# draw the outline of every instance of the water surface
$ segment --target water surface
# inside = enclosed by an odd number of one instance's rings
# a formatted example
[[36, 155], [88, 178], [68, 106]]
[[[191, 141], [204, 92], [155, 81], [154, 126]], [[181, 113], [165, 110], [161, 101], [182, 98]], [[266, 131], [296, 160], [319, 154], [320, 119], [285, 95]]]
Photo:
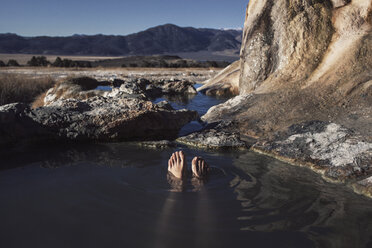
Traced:
[[[148, 149], [124, 143], [117, 144], [67, 145], [40, 147], [25, 147], [9, 152], [0, 163], [14, 169], [0, 170], [0, 247], [7, 247], [248, 247], [370, 247], [372, 238], [372, 201], [354, 193], [346, 187], [328, 183], [308, 169], [291, 166], [270, 158], [249, 152], [218, 152], [199, 151], [183, 147], [159, 150]], [[203, 186], [187, 179], [181, 192], [175, 192], [175, 188], [167, 179], [167, 160], [171, 153], [183, 148], [189, 164], [193, 156], [203, 156], [215, 169], [207, 182]]]
[[[87, 247], [293, 247], [372, 247], [372, 200], [355, 194], [343, 185], [327, 183], [309, 169], [291, 166], [273, 159], [246, 151], [227, 151], [223, 152], [196, 150], [181, 146], [174, 148], [153, 150], [127, 143], [105, 144], [67, 144], [20, 146], [0, 151], [0, 247], [76, 248]], [[167, 175], [167, 161], [172, 152], [182, 149], [186, 153], [188, 164], [194, 156], [202, 156], [213, 168], [213, 172], [205, 184], [189, 179], [181, 185], [177, 182], [169, 181]], [[225, 101], [199, 95], [185, 99], [171, 99], [173, 107], [195, 109], [202, 115], [210, 106]], [[200, 123], [192, 123], [180, 131], [185, 133], [201, 127]]]
[[[223, 103], [229, 99], [226, 97], [220, 97], [218, 98], [210, 96], [207, 96], [199, 92], [196, 94], [188, 94], [181, 96], [165, 96], [154, 99], [152, 102], [157, 103], [165, 100], [169, 102], [173, 108], [177, 110], [184, 109], [194, 110], [197, 111], [200, 117], [207, 113], [207, 112], [211, 107]], [[193, 121], [183, 127], [179, 132], [179, 136], [184, 136], [193, 132], [200, 131], [204, 126], [204, 122], [200, 121]], [[203, 84], [195, 84], [194, 87], [199, 88]]]

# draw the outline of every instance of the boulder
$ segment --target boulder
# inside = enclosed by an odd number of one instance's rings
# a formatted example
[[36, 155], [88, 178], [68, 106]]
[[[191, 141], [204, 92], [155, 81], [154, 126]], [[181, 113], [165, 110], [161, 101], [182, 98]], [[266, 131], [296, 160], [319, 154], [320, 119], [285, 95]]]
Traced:
[[246, 135], [258, 137], [271, 135], [278, 131], [283, 131], [291, 125], [307, 121], [318, 120], [335, 122], [348, 128], [357, 130], [363, 135], [371, 137], [372, 125], [367, 125], [372, 122], [371, 108], [372, 100], [371, 74], [372, 68], [372, 4], [370, 0], [349, 1], [275, 0], [250, 0], [247, 10], [241, 53], [240, 67], [239, 91], [241, 96], [248, 95], [244, 100], [239, 96], [231, 102], [240, 102], [238, 106], [234, 104], [230, 106], [230, 101], [211, 109], [203, 119], [209, 122], [214, 122], [224, 118], [232, 119], [240, 122], [239, 131]]
[[160, 87], [161, 89], [163, 94], [174, 94], [172, 95], [179, 94], [197, 94], [197, 92], [193, 85], [193, 83], [188, 81], [169, 81], [165, 83]]
[[151, 97], [158, 97], [164, 95], [187, 95], [192, 94], [190, 95], [197, 94], [196, 88], [195, 90], [194, 85], [194, 83], [186, 80], [181, 80], [163, 79], [161, 80], [156, 80], [149, 82], [151, 83], [146, 86], [146, 94]]
[[239, 88], [240, 66], [240, 61], [236, 61], [230, 65], [220, 72], [214, 77], [210, 79], [203, 82], [203, 86], [199, 87], [197, 91], [210, 96], [234, 96], [239, 94]]
[[282, 133], [277, 133], [273, 139], [260, 141], [253, 146], [253, 150], [273, 155], [281, 159], [298, 164], [306, 165], [321, 173], [326, 177], [332, 180], [346, 182], [372, 173], [372, 143], [367, 141], [359, 134], [351, 130], [334, 123], [319, 121], [312, 121], [290, 126], [287, 131]]
[[32, 141], [45, 139], [43, 138], [54, 136], [46, 129], [39, 123], [36, 122], [27, 114], [31, 112], [29, 105], [22, 103], [13, 103], [6, 105], [0, 106], [0, 146], [11, 144], [23, 140]]
[[225, 120], [236, 122], [235, 131], [242, 137], [248, 136], [260, 140], [252, 149], [292, 163], [308, 166], [331, 180], [342, 181], [349, 183], [356, 182], [353, 188], [371, 196], [372, 127], [372, 0], [328, 0], [324, 1], [302, 0], [250, 0], [247, 8], [240, 57], [239, 95], [222, 104], [212, 107], [201, 119], [209, 123]]
[[177, 142], [191, 146], [202, 148], [217, 149], [227, 149], [225, 148], [233, 149], [246, 148], [247, 144], [243, 141], [242, 141], [240, 136], [238, 132], [232, 131], [232, 127], [233, 123], [224, 121], [216, 123], [212, 123], [206, 126], [203, 130], [181, 137], [176, 140]]
[[120, 87], [125, 81], [120, 79], [116, 79], [116, 78], [112, 80], [112, 86], [115, 87]]
[[371, 198], [372, 198], [372, 176], [370, 177], [369, 177], [351, 184], [351, 186], [354, 190], [356, 192], [360, 194], [366, 195], [367, 196]]
[[115, 87], [110, 91], [106, 91], [96, 90], [97, 86], [101, 85], [100, 81], [86, 77], [81, 77], [79, 78], [72, 78], [58, 83], [52, 88], [47, 91], [44, 98], [44, 105], [49, 105], [60, 99], [70, 99], [85, 100], [92, 97], [101, 96], [115, 98], [139, 98], [143, 100], [147, 99], [149, 97], [159, 97], [163, 95], [183, 95], [196, 94], [197, 92], [193, 85], [194, 83], [184, 80], [177, 80], [167, 79], [150, 81], [144, 78], [134, 78], [123, 80], [115, 79], [113, 84], [120, 87]]
[[87, 77], [80, 77], [78, 78], [71, 78], [56, 84], [55, 86], [47, 91], [44, 100], [44, 105], [48, 105], [60, 99], [68, 99], [70, 98], [82, 100], [87, 99], [91, 97], [102, 95], [105, 93], [99, 90], [94, 90], [100, 85], [100, 82], [94, 79]]
[[173, 148], [177, 147], [177, 144], [173, 141], [165, 140], [161, 140], [159, 141], [147, 141], [139, 142], [138, 145], [142, 147], [156, 149], [156, 150], [161, 149]]
[[168, 108], [163, 108], [149, 101], [142, 100], [137, 98], [110, 98], [99, 96], [95, 96], [85, 100], [69, 99], [64, 100], [60, 99], [46, 106], [38, 108], [33, 110], [20, 104], [7, 105], [0, 107], [0, 139], [3, 144], [11, 142], [15, 142], [33, 140], [52, 140], [93, 141], [101, 141], [106, 142], [115, 141], [148, 140], [175, 139], [179, 131], [184, 125], [193, 120], [198, 118], [198, 114], [194, 111], [182, 110], [176, 111]]

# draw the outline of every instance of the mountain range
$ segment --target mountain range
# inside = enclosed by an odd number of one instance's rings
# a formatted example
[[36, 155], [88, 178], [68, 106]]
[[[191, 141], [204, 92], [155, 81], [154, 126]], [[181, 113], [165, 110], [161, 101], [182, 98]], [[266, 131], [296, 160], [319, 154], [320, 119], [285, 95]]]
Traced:
[[241, 45], [242, 30], [230, 30], [186, 27], [181, 27], [171, 24], [165, 24], [148, 29], [144, 31], [124, 36], [116, 35], [77, 35], [62, 37], [51, 37], [47, 36], [29, 37], [23, 37], [13, 33], [0, 34], [0, 53], [42, 54], [71, 55], [117, 56], [128, 55], [147, 55], [177, 53], [184, 53], [205, 51], [212, 52], [218, 52], [227, 50], [236, 51], [237, 55]]

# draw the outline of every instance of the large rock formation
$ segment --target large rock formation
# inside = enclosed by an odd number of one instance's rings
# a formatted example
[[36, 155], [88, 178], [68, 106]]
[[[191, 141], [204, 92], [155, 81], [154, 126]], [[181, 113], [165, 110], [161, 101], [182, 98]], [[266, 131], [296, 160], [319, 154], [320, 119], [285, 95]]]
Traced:
[[26, 105], [18, 103], [0, 106], [0, 146], [11, 143], [41, 141], [61, 140], [84, 141], [119, 141], [142, 140], [151, 140], [172, 139], [176, 138], [180, 129], [186, 124], [192, 120], [196, 119], [198, 115], [195, 111], [181, 110], [177, 111], [157, 105], [145, 100], [133, 98], [109, 98], [97, 96], [83, 100], [69, 99], [63, 100], [59, 100], [49, 105], [32, 110]]
[[[122, 85], [111, 92], [106, 92], [94, 89], [101, 83], [94, 79], [84, 78], [69, 79], [58, 84], [46, 92], [42, 106], [32, 109], [26, 104], [18, 103], [0, 106], [0, 145], [24, 141], [28, 142], [58, 140], [89, 141], [106, 141], [152, 140], [173, 139], [177, 138], [179, 130], [187, 123], [198, 118], [197, 111], [181, 110], [175, 111], [170, 105], [163, 102], [155, 104], [148, 100], [146, 86], [149, 81], [140, 79], [127, 82], [122, 81]], [[159, 83], [160, 93], [165, 92], [172, 94], [187, 94], [196, 92], [190, 82], [174, 81], [173, 83], [167, 82]]]
[[[91, 97], [97, 96], [112, 97], [122, 97], [138, 98], [145, 100], [149, 97], [153, 98], [165, 95], [181, 95], [196, 94], [197, 92], [193, 85], [195, 83], [185, 80], [169, 79], [151, 80], [144, 78], [116, 79], [111, 82], [107, 81], [99, 81], [95, 79], [87, 77], [79, 77], [75, 78], [71, 78], [60, 82], [46, 92], [42, 102], [46, 106], [55, 102], [58, 100], [71, 99], [85, 100]], [[108, 86], [112, 85], [112, 91], [107, 91], [97, 90], [97, 86]]]
[[[253, 146], [255, 150], [276, 156], [287, 161], [307, 165], [322, 173], [329, 179], [348, 182], [371, 175], [370, 165], [372, 158], [372, 0], [251, 0], [247, 8], [240, 59], [239, 95], [223, 104], [211, 108], [201, 119], [210, 123], [221, 121], [233, 121], [241, 137], [248, 136], [258, 140], [257, 144]], [[360, 192], [372, 192], [372, 178], [353, 185]]]
[[319, 120], [336, 122], [352, 129], [358, 129], [361, 133], [366, 135], [372, 132], [371, 118], [372, 88], [372, 1], [368, 0], [340, 1], [323, 1], [269, 0], [261, 1], [251, 0], [248, 5], [241, 52], [239, 90], [241, 95], [252, 95], [239, 103], [241, 110], [225, 111], [227, 107], [222, 105], [211, 109], [204, 119], [211, 123], [221, 119], [235, 119], [239, 121], [242, 133], [258, 137], [270, 135], [277, 131], [284, 130], [291, 125], [304, 121]]

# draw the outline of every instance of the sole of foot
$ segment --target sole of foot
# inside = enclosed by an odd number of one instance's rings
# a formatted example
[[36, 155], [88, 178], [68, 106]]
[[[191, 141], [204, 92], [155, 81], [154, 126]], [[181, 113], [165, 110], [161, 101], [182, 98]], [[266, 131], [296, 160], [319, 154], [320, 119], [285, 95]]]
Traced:
[[178, 151], [173, 153], [168, 161], [168, 172], [169, 172], [175, 177], [179, 179], [183, 179], [186, 175], [186, 160], [183, 151]]
[[193, 174], [196, 178], [203, 179], [209, 174], [210, 168], [208, 164], [207, 164], [203, 158], [199, 157], [194, 157], [194, 159], [192, 161], [192, 170]]

